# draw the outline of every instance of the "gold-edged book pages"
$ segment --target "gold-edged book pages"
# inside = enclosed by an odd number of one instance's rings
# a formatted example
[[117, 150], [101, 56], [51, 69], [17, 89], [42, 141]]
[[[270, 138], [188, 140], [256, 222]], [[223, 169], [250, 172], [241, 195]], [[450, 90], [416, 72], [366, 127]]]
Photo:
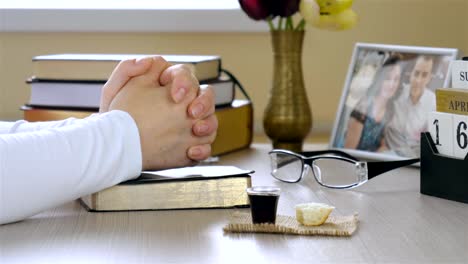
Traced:
[[[234, 100], [230, 106], [215, 109], [218, 120], [218, 129], [217, 136], [212, 146], [212, 155], [215, 156], [227, 153], [249, 147], [252, 141], [253, 133], [253, 112], [252, 103], [247, 100]], [[48, 108], [39, 108], [24, 106], [21, 108], [24, 112], [24, 119], [31, 122], [40, 121], [49, 121], [65, 119], [71, 117], [80, 118], [84, 118], [96, 112], [95, 111], [77, 110], [67, 110]]]
[[[146, 57], [154, 55], [134, 54], [52, 54], [50, 55], [44, 55], [33, 57], [32, 61], [33, 67], [33, 76], [38, 79], [45, 80], [69, 80], [78, 81], [82, 80], [91, 81], [106, 81], [109, 77], [113, 70], [121, 60]], [[215, 79], [219, 76], [221, 65], [221, 57], [213, 55], [160, 55], [167, 61], [174, 64], [186, 64], [192, 67], [197, 78], [201, 81]]]
[[437, 112], [442, 112], [463, 115], [468, 115], [468, 89], [444, 88], [437, 88], [436, 91], [436, 108]]
[[[101, 191], [81, 198], [81, 202], [89, 211], [111, 211], [144, 210], [184, 209], [205, 208], [222, 208], [245, 207], [249, 205], [249, 200], [245, 189], [251, 186], [251, 178], [249, 174], [209, 176], [190, 175], [172, 178], [155, 175], [147, 176], [150, 174], [144, 173], [140, 178], [117, 185]], [[181, 169], [213, 168], [218, 169], [221, 174], [231, 166], [195, 166]]]

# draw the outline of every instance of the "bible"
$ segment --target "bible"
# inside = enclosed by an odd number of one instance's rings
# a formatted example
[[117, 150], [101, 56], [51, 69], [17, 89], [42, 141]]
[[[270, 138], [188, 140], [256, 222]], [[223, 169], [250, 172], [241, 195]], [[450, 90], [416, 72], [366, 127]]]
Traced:
[[249, 206], [249, 200], [246, 192], [246, 188], [251, 187], [251, 179], [250, 175], [254, 171], [242, 170], [233, 166], [195, 166], [159, 171], [145, 171], [136, 179], [124, 182], [96, 193], [80, 198], [81, 203], [88, 211], [118, 211], [141, 210], [186, 209], [205, 208], [224, 208], [245, 207]]

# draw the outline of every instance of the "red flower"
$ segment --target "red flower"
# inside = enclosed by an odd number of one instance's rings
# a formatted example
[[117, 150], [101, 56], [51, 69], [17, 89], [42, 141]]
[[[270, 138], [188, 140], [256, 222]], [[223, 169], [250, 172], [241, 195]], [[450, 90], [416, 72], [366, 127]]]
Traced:
[[[353, 27], [357, 21], [357, 15], [351, 8], [353, 0], [238, 0], [243, 11], [251, 18], [255, 20], [267, 20], [269, 25], [270, 31], [278, 31], [282, 30], [289, 31], [304, 31], [306, 21], [314, 26], [322, 29], [337, 30], [345, 30]], [[299, 22], [295, 25], [293, 15], [300, 11], [302, 17]], [[279, 16], [279, 19], [274, 19]], [[277, 24], [274, 20], [278, 21]]]
[[270, 7], [271, 3], [270, 4], [271, 0], [239, 0], [239, 3], [244, 12], [251, 18], [255, 20], [262, 20], [266, 18], [271, 15]]
[[275, 17], [275, 16], [288, 17], [294, 14], [299, 10], [299, 6], [300, 0], [239, 0], [240, 5], [244, 12], [251, 18], [255, 20], [263, 20], [270, 16]]
[[273, 16], [288, 17], [294, 14], [299, 10], [299, 6], [300, 0], [270, 0], [272, 1], [267, 1], [270, 3], [271, 7], [271, 12]]

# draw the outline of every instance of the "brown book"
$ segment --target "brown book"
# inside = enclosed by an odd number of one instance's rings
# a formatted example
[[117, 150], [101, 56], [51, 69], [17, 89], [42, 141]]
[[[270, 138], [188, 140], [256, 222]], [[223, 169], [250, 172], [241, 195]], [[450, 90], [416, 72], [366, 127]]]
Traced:
[[[136, 54], [53, 54], [51, 55], [44, 55], [33, 57], [32, 61], [33, 67], [33, 74], [34, 78], [42, 80], [63, 80], [86, 81], [106, 81], [109, 77], [113, 70], [121, 60], [144, 57], [150, 55]], [[169, 62], [175, 64], [186, 64], [192, 66], [198, 80], [203, 81], [218, 78], [221, 67], [221, 59], [219, 56], [175, 55], [160, 55]]]
[[[222, 154], [249, 147], [252, 141], [253, 131], [253, 110], [251, 102], [247, 100], [234, 100], [229, 106], [217, 108], [215, 113], [218, 119], [218, 127], [217, 136], [212, 146], [212, 155], [215, 156]], [[22, 109], [24, 112], [24, 119], [31, 122], [40, 121], [62, 120], [71, 117], [80, 118], [84, 118], [98, 111], [97, 109], [89, 110], [74, 110], [66, 109], [40, 108], [27, 106], [23, 106]]]
[[468, 115], [468, 89], [444, 88], [437, 88], [436, 91], [436, 110], [439, 112], [444, 112], [448, 113], [464, 115]]
[[196, 166], [155, 172], [143, 172], [139, 178], [125, 182], [101, 191], [81, 198], [81, 202], [89, 211], [111, 211], [134, 210], [153, 210], [176, 209], [209, 208], [221, 208], [244, 207], [249, 206], [249, 200], [246, 191], [247, 187], [251, 187], [251, 179], [250, 174], [254, 171], [247, 171], [231, 166]]

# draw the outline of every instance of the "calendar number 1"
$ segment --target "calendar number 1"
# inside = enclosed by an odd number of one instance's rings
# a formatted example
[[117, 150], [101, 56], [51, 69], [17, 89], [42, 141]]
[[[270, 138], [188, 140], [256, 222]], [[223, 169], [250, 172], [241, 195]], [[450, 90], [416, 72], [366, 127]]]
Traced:
[[435, 145], [437, 146], [441, 146], [439, 139], [439, 120], [437, 119], [435, 119], [433, 123], [435, 125], [436, 131], [436, 140]]

